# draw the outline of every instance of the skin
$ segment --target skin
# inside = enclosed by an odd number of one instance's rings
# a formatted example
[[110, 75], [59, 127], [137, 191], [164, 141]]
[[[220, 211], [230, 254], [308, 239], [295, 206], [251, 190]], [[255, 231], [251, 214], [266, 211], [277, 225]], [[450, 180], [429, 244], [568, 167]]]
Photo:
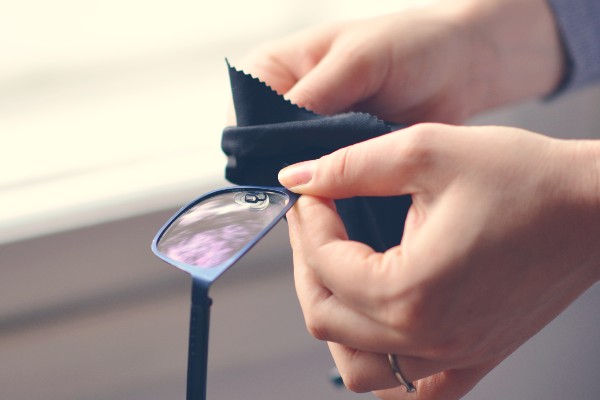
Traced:
[[563, 56], [553, 19], [544, 0], [466, 0], [427, 2], [412, 0], [398, 3], [401, 10], [394, 14], [363, 20], [336, 23], [314, 28], [262, 46], [249, 55], [241, 66], [297, 104], [322, 114], [334, 113], [352, 109], [371, 112], [385, 120], [404, 123], [429, 122], [459, 123], [479, 111], [518, 100], [547, 94], [559, 83], [563, 68]]
[[[600, 278], [600, 245], [600, 149], [596, 141], [563, 141], [508, 127], [462, 127], [430, 122], [457, 124], [480, 111], [527, 98], [546, 96], [561, 82], [565, 60], [551, 13], [544, 0], [459, 0], [453, 1], [404, 2], [397, 13], [372, 19], [324, 25], [266, 45], [251, 54], [243, 67], [295, 103], [323, 114], [351, 110], [368, 111], [386, 120], [407, 123], [427, 122], [340, 150], [320, 159], [291, 166], [280, 172], [280, 183], [303, 195], [288, 216], [297, 290], [309, 332], [318, 339], [326, 340], [347, 388], [359, 392], [374, 391], [381, 399], [449, 400], [461, 398], [487, 373], [545, 325]], [[356, 196], [388, 196], [410, 194], [413, 199], [401, 245], [379, 254], [363, 244], [349, 241], [331, 200]], [[396, 354], [404, 376], [417, 384], [417, 394], [407, 394], [399, 387], [387, 361], [387, 353]]]
[[[280, 173], [280, 182], [303, 195], [288, 216], [294, 259], [296, 287], [309, 331], [316, 338], [330, 342], [331, 352], [347, 387], [356, 392], [375, 391], [382, 399], [459, 399], [494, 367], [559, 314], [566, 307], [600, 278], [600, 250], [596, 239], [600, 233], [599, 151], [597, 142], [561, 141], [518, 129], [499, 127], [457, 127], [445, 125], [423, 124], [340, 150], [321, 159], [289, 167]], [[358, 195], [391, 196], [411, 193], [413, 200], [401, 245], [379, 254], [364, 244], [348, 240], [343, 225], [330, 200]], [[405, 378], [416, 381], [417, 394], [406, 394], [392, 376], [386, 353], [397, 354]]]

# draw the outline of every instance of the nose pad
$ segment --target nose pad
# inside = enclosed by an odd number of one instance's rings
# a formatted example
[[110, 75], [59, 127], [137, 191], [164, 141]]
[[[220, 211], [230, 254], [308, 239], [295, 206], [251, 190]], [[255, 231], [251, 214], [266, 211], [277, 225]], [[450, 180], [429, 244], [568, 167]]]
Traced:
[[247, 193], [244, 198], [245, 203], [252, 203], [252, 204], [267, 200], [267, 195], [264, 193]]
[[265, 192], [245, 191], [239, 191], [234, 196], [234, 201], [239, 204], [245, 206], [251, 210], [258, 211], [266, 209], [270, 203], [269, 195]]

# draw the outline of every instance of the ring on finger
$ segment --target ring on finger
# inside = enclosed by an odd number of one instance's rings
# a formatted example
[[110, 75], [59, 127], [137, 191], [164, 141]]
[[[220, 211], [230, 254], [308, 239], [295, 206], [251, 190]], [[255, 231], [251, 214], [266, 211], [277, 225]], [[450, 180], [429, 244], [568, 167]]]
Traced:
[[388, 359], [393, 372], [400, 385], [405, 387], [408, 393], [415, 392], [416, 389], [412, 382], [405, 379], [402, 374], [397, 362], [396, 355], [392, 354], [388, 354]]

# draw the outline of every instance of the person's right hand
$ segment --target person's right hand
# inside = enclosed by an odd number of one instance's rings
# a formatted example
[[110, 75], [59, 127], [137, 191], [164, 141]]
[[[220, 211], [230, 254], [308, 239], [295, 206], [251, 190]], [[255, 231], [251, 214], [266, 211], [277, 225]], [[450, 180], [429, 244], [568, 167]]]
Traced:
[[388, 121], [410, 123], [427, 121], [457, 123], [479, 111], [522, 98], [547, 94], [558, 84], [562, 71], [562, 54], [552, 16], [544, 0], [459, 0], [455, 1], [404, 2], [401, 10], [394, 14], [362, 20], [339, 23], [311, 29], [263, 46], [251, 53], [242, 67], [296, 104], [322, 114], [330, 114], [349, 110], [366, 111]]
[[[375, 391], [382, 399], [429, 400], [457, 400], [473, 387], [483, 376], [552, 320], [589, 287], [600, 280], [600, 142], [556, 140], [524, 130], [507, 127], [464, 127], [435, 124], [420, 124], [341, 149], [319, 159], [290, 166], [280, 172], [280, 183], [302, 196], [287, 214], [293, 251], [295, 284], [308, 329], [314, 337], [329, 342], [332, 355], [347, 387], [356, 392]], [[413, 202], [405, 222], [402, 243], [380, 254], [365, 244], [347, 239], [346, 229], [331, 200], [361, 196], [391, 196], [411, 194]], [[409, 394], [399, 387], [388, 361], [389, 354], [395, 354], [404, 377], [417, 385], [417, 393]]]

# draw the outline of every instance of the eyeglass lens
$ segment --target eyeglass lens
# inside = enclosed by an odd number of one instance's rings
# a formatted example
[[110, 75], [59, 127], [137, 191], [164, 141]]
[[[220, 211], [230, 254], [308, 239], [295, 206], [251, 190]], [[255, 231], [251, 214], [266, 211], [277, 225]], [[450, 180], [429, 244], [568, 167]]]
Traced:
[[205, 269], [215, 267], [224, 263], [239, 251], [252, 242], [260, 232], [264, 230], [274, 220], [287, 204], [290, 198], [284, 193], [265, 191], [239, 190], [221, 193], [204, 200], [195, 205], [178, 217], [169, 227], [157, 243], [158, 250], [173, 260]]

